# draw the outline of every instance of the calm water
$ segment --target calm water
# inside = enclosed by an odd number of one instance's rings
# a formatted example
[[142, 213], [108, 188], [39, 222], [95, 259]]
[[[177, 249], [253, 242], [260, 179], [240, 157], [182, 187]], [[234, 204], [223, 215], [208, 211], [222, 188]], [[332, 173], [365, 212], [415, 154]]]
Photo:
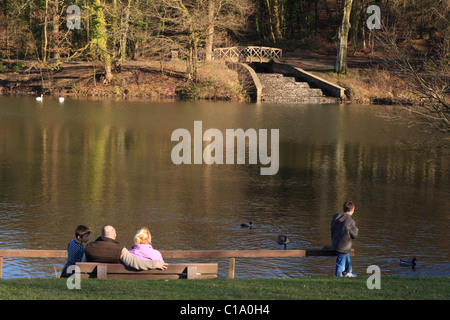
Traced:
[[[282, 249], [275, 240], [278, 233], [288, 234], [292, 241], [287, 248], [321, 247], [330, 243], [330, 220], [346, 199], [356, 203], [355, 220], [361, 234], [354, 243], [356, 255], [352, 258], [354, 273], [364, 277], [368, 265], [377, 264], [384, 275], [450, 275], [449, 251], [450, 173], [448, 156], [434, 153], [418, 154], [398, 148], [394, 137], [402, 138], [422, 133], [386, 122], [376, 115], [383, 107], [355, 105], [269, 105], [218, 103], [158, 103], [123, 101], [66, 100], [61, 106], [56, 99], [47, 98], [42, 104], [29, 97], [0, 97], [0, 249], [65, 249], [79, 223], [92, 229], [91, 241], [98, 236], [103, 225], [110, 224], [116, 227], [119, 240], [130, 249], [136, 229], [147, 225], [152, 233], [154, 248], [162, 250], [243, 249]], [[260, 165], [173, 165], [170, 152], [177, 143], [171, 141], [171, 133], [179, 127], [194, 132], [194, 120], [202, 120], [203, 129], [216, 128], [225, 134], [226, 129], [280, 129], [280, 169], [274, 176], [260, 176]], [[308, 258], [236, 259], [236, 278], [276, 277], [333, 276], [335, 258], [312, 257]], [[53, 266], [63, 266], [65, 259], [34, 259], [4, 258], [3, 277], [54, 277]], [[398, 266], [398, 259], [417, 257], [418, 265], [415, 271]], [[220, 276], [227, 276], [228, 259], [218, 260]], [[242, 229], [239, 224], [253, 220], [254, 230]]]

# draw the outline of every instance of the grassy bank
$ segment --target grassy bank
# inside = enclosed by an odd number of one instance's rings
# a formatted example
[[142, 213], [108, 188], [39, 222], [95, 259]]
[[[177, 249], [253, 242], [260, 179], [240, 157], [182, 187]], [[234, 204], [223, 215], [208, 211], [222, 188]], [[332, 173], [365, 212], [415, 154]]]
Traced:
[[[15, 61], [10, 63], [0, 62], [0, 92], [7, 94], [21, 94], [39, 96], [40, 94], [58, 96], [94, 97], [137, 98], [152, 100], [215, 100], [241, 102], [248, 101], [249, 98], [239, 81], [237, 73], [229, 69], [224, 62], [217, 61], [208, 63], [204, 62], [198, 64], [198, 78], [196, 83], [185, 78], [186, 62], [181, 60], [170, 61], [142, 60], [125, 62], [120, 69], [115, 71], [113, 80], [108, 84], [104, 84], [103, 69], [102, 65], [85, 62], [69, 62], [55, 67], [45, 66], [35, 61]], [[377, 58], [362, 54], [349, 56], [349, 68], [346, 75], [339, 75], [334, 72], [333, 64], [335, 59], [335, 53], [329, 54], [330, 49], [324, 52], [300, 51], [289, 54], [284, 62], [291, 63], [324, 79], [345, 88], [346, 103], [370, 104], [375, 103], [388, 104], [402, 102], [417, 102], [417, 97], [404, 88], [404, 84], [393, 71], [376, 67]]]
[[367, 277], [342, 279], [336, 278], [261, 279], [249, 279], [231, 280], [223, 279], [201, 280], [155, 280], [151, 281], [87, 279], [81, 281], [81, 289], [68, 290], [65, 279], [18, 279], [0, 280], [0, 299], [41, 300], [133, 300], [141, 299], [152, 300], [446, 300], [450, 298], [450, 277], [381, 277], [381, 289], [368, 289], [366, 283]]
[[383, 103], [389, 104], [401, 101], [405, 101], [414, 102], [417, 98], [410, 92], [401, 88], [401, 84], [400, 79], [391, 72], [387, 70], [381, 70], [374, 68], [349, 68], [346, 75], [338, 75], [333, 70], [327, 69], [313, 71], [313, 73], [324, 79], [336, 84], [346, 89], [346, 96], [347, 102], [364, 104]]
[[379, 52], [371, 52], [367, 50], [354, 51], [350, 50], [347, 58], [348, 66], [348, 70], [346, 74], [335, 74], [334, 65], [336, 57], [336, 50], [334, 46], [324, 44], [319, 50], [302, 50], [298, 49], [291, 52], [287, 52], [284, 59], [288, 63], [293, 64], [330, 82], [345, 88], [346, 103], [372, 104], [397, 104], [401, 102], [417, 103], [418, 97], [405, 87], [404, 79], [399, 78], [398, 70], [392, 68], [386, 67], [387, 61]]

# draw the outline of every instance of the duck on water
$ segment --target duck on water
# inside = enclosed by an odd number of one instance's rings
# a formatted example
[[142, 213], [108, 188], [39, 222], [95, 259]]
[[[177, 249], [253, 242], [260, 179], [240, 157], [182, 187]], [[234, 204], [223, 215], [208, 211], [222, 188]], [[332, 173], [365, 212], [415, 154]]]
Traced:
[[277, 239], [277, 243], [280, 245], [284, 245], [284, 249], [286, 249], [286, 244], [290, 243], [290, 239], [285, 235], [281, 234], [282, 235], [278, 235]]
[[248, 222], [250, 223], [242, 223], [241, 226], [243, 228], [247, 228], [252, 229], [252, 222]]
[[410, 267], [414, 268], [416, 265], [417, 258], [416, 260], [415, 256], [412, 260], [408, 260], [400, 259], [400, 266], [409, 267]]

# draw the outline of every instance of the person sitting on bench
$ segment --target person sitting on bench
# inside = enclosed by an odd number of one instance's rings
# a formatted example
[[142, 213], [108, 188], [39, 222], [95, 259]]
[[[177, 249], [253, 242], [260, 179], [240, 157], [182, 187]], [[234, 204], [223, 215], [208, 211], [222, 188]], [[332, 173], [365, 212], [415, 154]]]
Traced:
[[151, 240], [152, 239], [150, 231], [146, 227], [142, 227], [144, 228], [139, 229], [134, 239], [134, 243], [131, 250], [129, 250], [130, 254], [131, 254], [137, 258], [141, 258], [142, 259], [159, 261], [164, 262], [163, 258], [160, 252], [152, 247]]
[[84, 262], [115, 263], [121, 263], [126, 266], [138, 270], [160, 269], [163, 270], [167, 269], [167, 263], [159, 261], [139, 259], [130, 254], [130, 252], [121, 243], [116, 240], [116, 231], [114, 227], [107, 225], [102, 228], [101, 236], [97, 238], [94, 242], [88, 243], [85, 248], [85, 254], [82, 260]]

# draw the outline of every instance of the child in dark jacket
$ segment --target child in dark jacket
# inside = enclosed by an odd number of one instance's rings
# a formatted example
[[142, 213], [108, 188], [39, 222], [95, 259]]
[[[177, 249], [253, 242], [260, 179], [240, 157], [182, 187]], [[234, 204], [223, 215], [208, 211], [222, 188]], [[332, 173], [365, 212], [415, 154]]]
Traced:
[[339, 212], [334, 215], [331, 223], [331, 227], [332, 249], [337, 252], [335, 275], [338, 277], [352, 277], [356, 276], [352, 272], [352, 268], [350, 254], [352, 247], [352, 240], [356, 238], [358, 234], [358, 229], [355, 222], [352, 218], [355, 208], [354, 204], [350, 201], [346, 201], [343, 206], [344, 212]]
[[87, 227], [83, 225], [79, 225], [76, 229], [75, 234], [75, 238], [70, 241], [67, 248], [68, 254], [68, 258], [66, 263], [62, 270], [61, 275], [62, 278], [66, 278], [70, 276], [67, 272], [67, 268], [72, 265], [75, 265], [76, 262], [81, 262], [85, 251], [84, 248], [83, 243], [87, 243], [89, 240], [90, 231]]

